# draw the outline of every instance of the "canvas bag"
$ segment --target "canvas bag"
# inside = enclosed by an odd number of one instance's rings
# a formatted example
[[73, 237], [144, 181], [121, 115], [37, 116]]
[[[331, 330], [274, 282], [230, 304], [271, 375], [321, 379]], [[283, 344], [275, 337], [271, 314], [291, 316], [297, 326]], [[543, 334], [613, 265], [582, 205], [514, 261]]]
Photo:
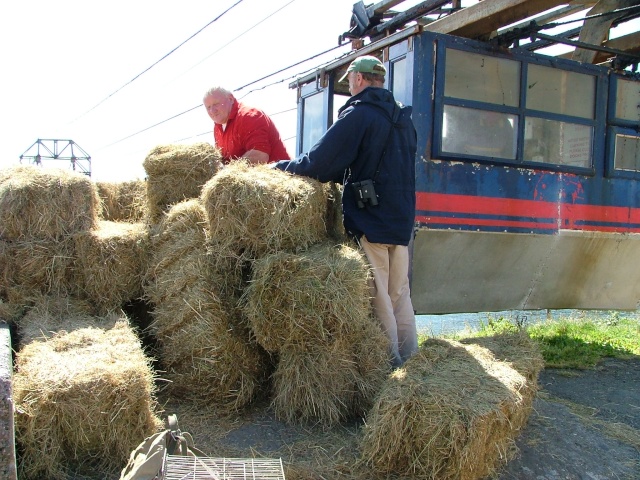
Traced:
[[192, 436], [187, 432], [181, 432], [178, 426], [176, 415], [169, 415], [167, 421], [169, 428], [146, 438], [131, 454], [128, 463], [121, 473], [120, 480], [159, 480], [166, 455], [197, 456], [206, 456], [203, 452], [195, 448]]

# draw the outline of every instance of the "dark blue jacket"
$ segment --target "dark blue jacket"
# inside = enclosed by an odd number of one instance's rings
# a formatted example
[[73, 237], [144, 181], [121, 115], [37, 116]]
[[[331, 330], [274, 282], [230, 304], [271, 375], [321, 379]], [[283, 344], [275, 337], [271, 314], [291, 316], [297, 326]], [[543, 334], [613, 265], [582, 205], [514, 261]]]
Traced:
[[[358, 238], [364, 234], [369, 242], [385, 244], [408, 245], [412, 236], [415, 214], [415, 174], [416, 132], [409, 116], [401, 120], [396, 141], [389, 145], [384, 159], [380, 162], [390, 131], [392, 117], [399, 107], [390, 91], [382, 88], [370, 87], [350, 98], [340, 110], [338, 118], [309, 152], [291, 161], [280, 161], [274, 165], [281, 170], [317, 179], [322, 182], [332, 181], [344, 185], [342, 204], [345, 230]], [[377, 207], [366, 204], [365, 208], [358, 208], [351, 183], [373, 178], [379, 162], [379, 171], [374, 180], [378, 203]]]

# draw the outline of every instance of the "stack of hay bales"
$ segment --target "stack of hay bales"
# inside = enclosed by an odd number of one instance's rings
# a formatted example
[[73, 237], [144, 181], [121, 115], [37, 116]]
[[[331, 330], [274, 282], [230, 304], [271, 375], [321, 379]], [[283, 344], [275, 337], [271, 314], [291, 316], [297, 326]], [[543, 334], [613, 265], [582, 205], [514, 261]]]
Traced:
[[478, 479], [487, 477], [508, 461], [514, 451], [514, 441], [520, 430], [526, 423], [537, 388], [537, 377], [544, 364], [537, 345], [523, 333], [469, 341], [464, 344], [450, 340], [428, 339], [405, 365], [390, 376], [369, 415], [361, 447], [362, 462], [373, 468], [376, 476], [386, 477], [395, 475], [405, 478], [444, 479]]
[[371, 313], [367, 282], [369, 268], [362, 254], [348, 246], [323, 243], [299, 253], [280, 252], [266, 256], [255, 261], [252, 280], [245, 293], [245, 312], [258, 343], [279, 357], [273, 379], [274, 396], [272, 402], [276, 415], [291, 423], [320, 423], [327, 428], [353, 417], [366, 415], [389, 370], [388, 341]]
[[143, 224], [99, 222], [100, 201], [96, 186], [87, 176], [58, 169], [19, 166], [0, 171], [0, 291], [3, 315], [17, 327], [15, 394], [16, 403], [16, 440], [22, 445], [20, 463], [25, 478], [62, 478], [67, 463], [78, 464], [101, 457], [103, 465], [120, 466], [140, 440], [157, 429], [153, 375], [139, 341], [127, 318], [97, 317], [94, 313], [119, 310], [124, 302], [141, 294], [149, 234]]
[[154, 240], [154, 253], [147, 277], [146, 296], [154, 306], [154, 321], [150, 328], [160, 344], [160, 356], [172, 396], [188, 398], [193, 401], [206, 403], [227, 411], [240, 409], [254, 400], [269, 371], [269, 363], [260, 347], [249, 339], [244, 331], [236, 328], [235, 311], [230, 301], [222, 296], [219, 289], [225, 280], [222, 272], [217, 273], [212, 269], [207, 247], [208, 229], [205, 209], [197, 198], [174, 204], [160, 224], [158, 233]]
[[3, 267], [3, 289], [10, 302], [23, 305], [26, 299], [35, 292], [65, 295], [76, 292], [74, 234], [94, 228], [98, 218], [99, 200], [95, 186], [87, 176], [58, 169], [44, 170], [34, 166], [19, 166], [4, 170], [0, 177], [0, 254], [3, 258], [0, 262]]
[[144, 353], [139, 340], [126, 317], [113, 315], [102, 318], [92, 317], [84, 312], [83, 306], [54, 300], [37, 305], [20, 321], [19, 328], [27, 342], [16, 354], [13, 389], [16, 413], [15, 419], [16, 439], [20, 447], [19, 470], [21, 479], [67, 479], [70, 471], [91, 473], [97, 471], [115, 472], [125, 464], [130, 453], [143, 439], [159, 430], [163, 426], [156, 414], [154, 379], [149, 360]]
[[137, 179], [137, 180], [118, 182], [95, 182], [101, 202], [101, 218], [108, 221], [131, 222], [133, 223], [144, 222], [148, 216], [147, 210], [146, 191], [146, 184], [144, 180]]
[[278, 359], [274, 376], [272, 403], [277, 415], [289, 422], [314, 423], [330, 426], [365, 412], [372, 397], [384, 380], [388, 367], [386, 338], [372, 316], [368, 295], [369, 270], [363, 256], [349, 246], [329, 242], [327, 228], [328, 190], [315, 180], [293, 176], [265, 166], [250, 166], [243, 162], [234, 162], [216, 175], [203, 187], [202, 198], [210, 225], [210, 251], [235, 252], [236, 258], [248, 263], [249, 281], [243, 287], [241, 306], [243, 314], [257, 342]]
[[164, 212], [168, 210], [170, 206], [184, 200], [199, 197], [202, 187], [220, 168], [221, 157], [219, 151], [211, 145], [203, 142], [190, 145], [160, 145], [151, 150], [143, 162], [143, 166], [147, 174], [146, 189], [148, 219], [150, 223], [156, 223], [160, 221]]

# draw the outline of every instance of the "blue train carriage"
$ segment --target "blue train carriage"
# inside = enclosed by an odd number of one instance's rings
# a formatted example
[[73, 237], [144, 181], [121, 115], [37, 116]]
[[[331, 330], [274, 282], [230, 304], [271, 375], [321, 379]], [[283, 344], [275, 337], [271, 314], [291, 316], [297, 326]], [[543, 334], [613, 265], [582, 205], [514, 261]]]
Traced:
[[398, 100], [413, 107], [413, 119], [419, 136], [416, 169], [417, 210], [412, 255], [412, 297], [417, 314], [493, 311], [513, 309], [607, 309], [636, 310], [640, 297], [640, 82], [631, 72], [532, 53], [524, 49], [510, 49], [451, 35], [428, 32], [415, 25], [371, 43], [295, 82], [299, 97], [298, 152], [307, 151], [332, 122], [337, 109], [349, 95], [346, 86], [337, 82], [352, 59], [361, 54], [378, 55], [388, 68], [387, 84]]

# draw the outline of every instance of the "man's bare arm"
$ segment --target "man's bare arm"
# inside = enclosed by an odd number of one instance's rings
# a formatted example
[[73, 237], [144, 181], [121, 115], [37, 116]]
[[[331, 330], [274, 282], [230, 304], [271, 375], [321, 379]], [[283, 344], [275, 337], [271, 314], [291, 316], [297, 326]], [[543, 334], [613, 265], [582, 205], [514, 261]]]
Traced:
[[267, 163], [269, 159], [269, 155], [267, 153], [254, 149], [253, 149], [246, 152], [242, 157], [248, 159], [250, 163], [254, 164], [258, 164]]

